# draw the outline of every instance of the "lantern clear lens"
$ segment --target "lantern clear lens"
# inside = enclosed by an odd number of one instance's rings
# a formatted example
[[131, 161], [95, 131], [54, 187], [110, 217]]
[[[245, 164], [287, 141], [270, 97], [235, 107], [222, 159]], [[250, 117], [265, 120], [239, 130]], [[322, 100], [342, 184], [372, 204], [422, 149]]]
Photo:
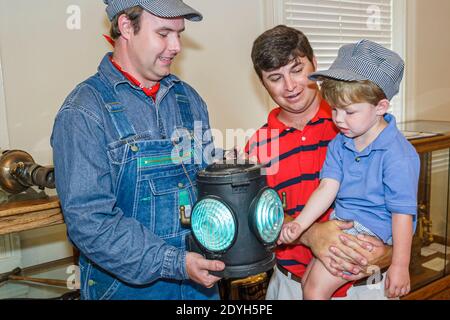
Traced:
[[282, 202], [279, 197], [276, 191], [272, 189], [266, 189], [261, 195], [257, 203], [255, 211], [255, 225], [261, 239], [267, 244], [272, 243], [277, 239], [281, 230], [284, 218], [284, 212]]
[[231, 211], [226, 205], [219, 201], [214, 199], [207, 198], [200, 201], [195, 205], [191, 218], [191, 222], [192, 230], [196, 238], [204, 248], [212, 252], [221, 252], [226, 250], [232, 245], [236, 232], [236, 224]]

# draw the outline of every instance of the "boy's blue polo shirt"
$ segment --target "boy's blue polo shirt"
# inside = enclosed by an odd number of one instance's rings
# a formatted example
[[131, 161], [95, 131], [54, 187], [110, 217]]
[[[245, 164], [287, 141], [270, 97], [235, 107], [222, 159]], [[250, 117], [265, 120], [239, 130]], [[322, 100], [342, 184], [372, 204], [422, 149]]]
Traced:
[[392, 213], [413, 215], [414, 231], [416, 226], [418, 179], [420, 171], [420, 159], [415, 149], [397, 128], [394, 115], [386, 114], [384, 118], [389, 124], [370, 145], [360, 152], [355, 148], [354, 140], [339, 134], [329, 145], [325, 162], [320, 175], [320, 179], [329, 178], [340, 181], [340, 188], [336, 199], [335, 210], [338, 217], [345, 220], [356, 220], [376, 234], [385, 242], [392, 237]]

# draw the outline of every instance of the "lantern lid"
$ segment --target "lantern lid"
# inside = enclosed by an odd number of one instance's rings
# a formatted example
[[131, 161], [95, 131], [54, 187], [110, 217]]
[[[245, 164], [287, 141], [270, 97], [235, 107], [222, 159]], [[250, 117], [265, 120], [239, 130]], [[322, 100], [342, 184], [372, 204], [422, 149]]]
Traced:
[[253, 180], [257, 179], [261, 177], [261, 169], [264, 167], [261, 165], [248, 162], [243, 163], [233, 163], [213, 164], [198, 173], [197, 177], [197, 181], [202, 183], [221, 184], [230, 183], [234, 185], [242, 185], [249, 184]]

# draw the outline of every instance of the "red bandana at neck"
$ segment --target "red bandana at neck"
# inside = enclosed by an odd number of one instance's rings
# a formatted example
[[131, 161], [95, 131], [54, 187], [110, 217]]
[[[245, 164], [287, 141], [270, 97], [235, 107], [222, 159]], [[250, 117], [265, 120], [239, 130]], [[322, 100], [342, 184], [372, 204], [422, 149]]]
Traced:
[[160, 87], [160, 82], [156, 83], [153, 87], [149, 88], [143, 86], [137, 79], [127, 72], [125, 71], [110, 57], [110, 60], [115, 67], [132, 83], [142, 89], [145, 94], [150, 97], [155, 101], [157, 92], [158, 92]]
[[115, 47], [115, 42], [110, 36], [103, 34], [103, 37], [113, 46], [111, 47]]
[[[110, 57], [110, 60], [115, 67], [132, 83], [142, 89], [145, 94], [150, 97], [155, 101], [157, 92], [158, 92], [160, 87], [160, 83], [159, 82], [151, 88], [144, 87], [137, 79], [127, 72], [125, 71]], [[115, 46], [115, 42], [110, 36], [103, 34], [103, 36], [114, 48]]]

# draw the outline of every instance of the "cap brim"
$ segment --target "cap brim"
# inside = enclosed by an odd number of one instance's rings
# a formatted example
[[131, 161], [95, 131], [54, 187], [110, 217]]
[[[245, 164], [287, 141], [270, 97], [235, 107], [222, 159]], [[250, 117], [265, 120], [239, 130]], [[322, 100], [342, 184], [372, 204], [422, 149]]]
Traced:
[[368, 80], [367, 78], [360, 75], [351, 71], [344, 69], [330, 69], [332, 70], [321, 71], [312, 73], [308, 78], [313, 81], [320, 81], [322, 77], [323, 78], [328, 78], [336, 80], [345, 81], [359, 81]]
[[183, 17], [188, 20], [193, 21], [200, 21], [204, 18], [201, 13], [181, 1], [163, 0], [165, 1], [154, 1], [142, 2], [141, 5], [144, 9], [159, 17], [166, 18], [170, 18]]

